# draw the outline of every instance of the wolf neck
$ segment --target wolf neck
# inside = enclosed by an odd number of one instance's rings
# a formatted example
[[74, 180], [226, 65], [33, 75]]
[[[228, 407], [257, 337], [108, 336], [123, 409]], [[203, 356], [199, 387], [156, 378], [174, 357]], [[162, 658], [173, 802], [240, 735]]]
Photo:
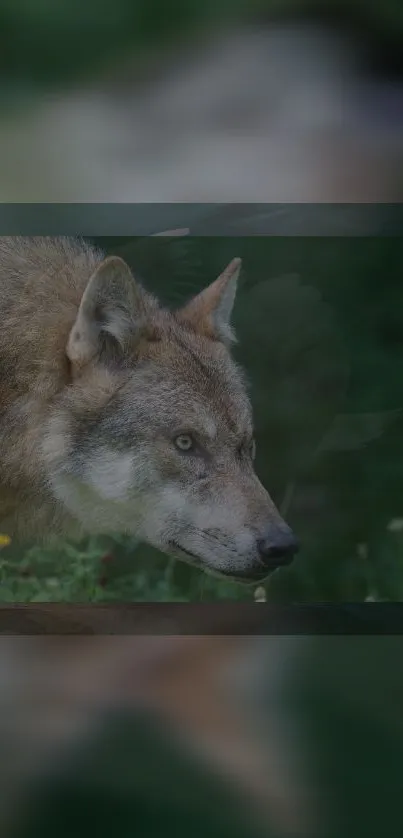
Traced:
[[2, 322], [0, 337], [0, 372], [2, 383], [13, 395], [30, 393], [37, 401], [50, 398], [63, 386], [67, 374], [66, 351], [67, 339], [77, 313], [81, 298], [91, 273], [103, 257], [85, 244], [72, 239], [22, 238], [7, 238], [0, 241], [0, 311]]
[[0, 532], [11, 537], [13, 543], [22, 543], [33, 540], [37, 542], [48, 541], [52, 537], [68, 533], [69, 538], [80, 537], [82, 533], [77, 521], [71, 517], [61, 505], [55, 502], [44, 487], [39, 491], [34, 490], [23, 492], [17, 488], [11, 488], [0, 485]]
[[0, 241], [0, 311], [2, 326], [0, 333], [0, 376], [1, 392], [0, 415], [0, 521], [17, 522], [15, 507], [38, 503], [38, 516], [42, 519], [39, 509], [41, 498], [47, 510], [46, 515], [59, 518], [59, 510], [49, 506], [43, 477], [39, 443], [48, 408], [67, 382], [68, 370], [65, 351], [69, 333], [75, 319], [83, 291], [94, 268], [103, 256], [81, 242], [64, 239], [2, 237]]

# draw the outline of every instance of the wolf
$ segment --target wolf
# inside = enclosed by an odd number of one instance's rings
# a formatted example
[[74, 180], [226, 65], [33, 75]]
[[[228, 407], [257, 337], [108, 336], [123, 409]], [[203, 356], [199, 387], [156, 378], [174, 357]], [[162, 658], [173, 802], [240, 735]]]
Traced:
[[231, 318], [242, 260], [235, 257], [218, 278], [176, 310], [168, 310], [139, 282], [126, 262], [118, 256], [108, 256], [84, 240], [65, 237], [1, 237], [0, 242], [0, 382], [0, 529], [14, 540], [122, 532], [203, 570], [247, 582], [264, 578], [274, 569], [291, 561], [298, 548], [297, 539], [254, 472], [255, 448], [252, 411], [245, 376], [231, 355], [234, 338]]

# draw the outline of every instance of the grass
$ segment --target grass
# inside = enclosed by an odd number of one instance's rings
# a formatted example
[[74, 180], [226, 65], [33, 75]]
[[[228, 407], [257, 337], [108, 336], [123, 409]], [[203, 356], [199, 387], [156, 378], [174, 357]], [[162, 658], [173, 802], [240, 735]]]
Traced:
[[253, 599], [253, 588], [212, 577], [167, 557], [145, 546], [135, 547], [129, 538], [89, 538], [79, 544], [64, 543], [52, 548], [33, 546], [23, 552], [12, 544], [1, 548], [0, 561], [0, 602], [130, 602], [143, 601], [174, 602]]

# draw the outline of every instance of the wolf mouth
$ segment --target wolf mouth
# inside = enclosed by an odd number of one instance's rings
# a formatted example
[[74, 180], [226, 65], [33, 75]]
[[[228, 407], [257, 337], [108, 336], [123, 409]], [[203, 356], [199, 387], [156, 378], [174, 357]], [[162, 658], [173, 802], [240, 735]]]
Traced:
[[[208, 567], [204, 567], [207, 572], [221, 579], [227, 579], [247, 585], [253, 584], [263, 580], [270, 574], [267, 570], [261, 571], [245, 571], [229, 572], [224, 570], [220, 570]], [[173, 552], [179, 555], [194, 566], [202, 567], [203, 563], [202, 559], [198, 556], [185, 548], [175, 541], [170, 541], [169, 545]]]

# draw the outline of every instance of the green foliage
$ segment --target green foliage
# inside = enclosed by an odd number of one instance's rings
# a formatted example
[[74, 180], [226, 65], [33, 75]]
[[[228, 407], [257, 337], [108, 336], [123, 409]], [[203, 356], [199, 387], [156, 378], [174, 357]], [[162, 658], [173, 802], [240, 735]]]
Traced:
[[139, 601], [182, 602], [197, 600], [216, 600], [250, 598], [252, 594], [248, 588], [215, 579], [160, 555], [144, 545], [136, 549], [130, 538], [88, 539], [79, 544], [61, 544], [58, 548], [33, 546], [26, 550], [22, 558], [20, 551], [11, 546], [3, 550], [0, 556], [0, 602], [134, 602]]

